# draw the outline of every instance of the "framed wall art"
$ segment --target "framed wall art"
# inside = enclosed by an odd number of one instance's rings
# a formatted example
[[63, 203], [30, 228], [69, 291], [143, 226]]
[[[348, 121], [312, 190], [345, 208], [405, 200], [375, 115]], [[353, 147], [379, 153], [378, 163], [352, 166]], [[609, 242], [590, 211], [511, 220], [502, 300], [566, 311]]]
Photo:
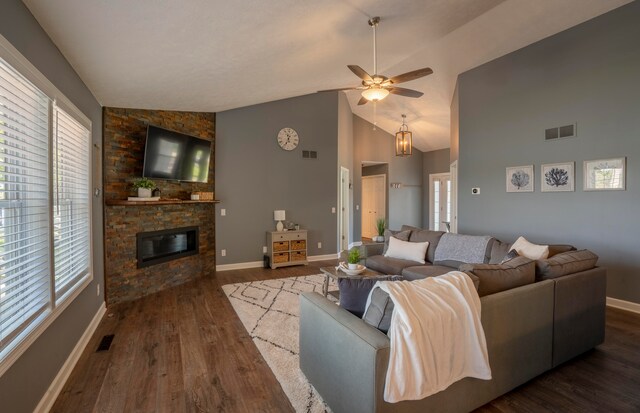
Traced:
[[584, 191], [615, 190], [626, 190], [625, 176], [626, 170], [626, 157], [617, 158], [584, 161], [583, 165], [584, 175]]
[[506, 169], [506, 192], [534, 192], [534, 165], [526, 165], [528, 166], [508, 167]]
[[574, 191], [575, 185], [574, 162], [565, 162], [567, 163], [544, 164], [541, 168], [541, 192], [557, 192]]

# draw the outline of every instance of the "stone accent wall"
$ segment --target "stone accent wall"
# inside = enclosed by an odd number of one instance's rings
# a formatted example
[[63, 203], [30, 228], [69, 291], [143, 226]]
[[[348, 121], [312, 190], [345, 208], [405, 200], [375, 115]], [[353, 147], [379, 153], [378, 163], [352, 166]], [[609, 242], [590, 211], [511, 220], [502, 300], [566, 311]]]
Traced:
[[[114, 108], [103, 108], [104, 199], [105, 289], [107, 304], [133, 300], [169, 287], [189, 281], [201, 276], [213, 275], [215, 270], [215, 207], [212, 203], [159, 205], [119, 206], [105, 205], [112, 200], [124, 200], [129, 196], [136, 196], [130, 183], [142, 175], [147, 124], [151, 124], [213, 141], [215, 146], [215, 114]], [[136, 255], [136, 233], [160, 230], [199, 225], [199, 254], [144, 268], [138, 269]], [[214, 148], [212, 151], [208, 183], [185, 183], [154, 179], [164, 198], [188, 199], [192, 191], [214, 191]]]

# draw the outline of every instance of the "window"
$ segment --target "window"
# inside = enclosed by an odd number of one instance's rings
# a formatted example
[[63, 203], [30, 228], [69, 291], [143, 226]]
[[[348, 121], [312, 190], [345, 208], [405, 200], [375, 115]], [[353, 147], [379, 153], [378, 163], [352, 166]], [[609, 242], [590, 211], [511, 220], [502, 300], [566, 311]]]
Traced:
[[70, 295], [91, 280], [91, 256], [90, 141], [90, 122], [32, 67], [15, 57], [17, 52], [8, 49], [6, 41], [0, 37], [0, 368], [0, 375], [7, 367], [1, 362], [48, 318], [53, 317], [63, 304], [70, 300]]

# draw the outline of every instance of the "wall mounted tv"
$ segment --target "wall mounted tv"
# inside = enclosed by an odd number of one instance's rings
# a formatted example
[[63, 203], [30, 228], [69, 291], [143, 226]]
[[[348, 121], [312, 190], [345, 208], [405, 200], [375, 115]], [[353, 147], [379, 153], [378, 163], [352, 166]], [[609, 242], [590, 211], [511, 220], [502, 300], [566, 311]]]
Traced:
[[154, 126], [148, 125], [144, 159], [143, 177], [151, 178], [192, 182], [207, 182], [211, 152], [211, 142], [203, 139]]

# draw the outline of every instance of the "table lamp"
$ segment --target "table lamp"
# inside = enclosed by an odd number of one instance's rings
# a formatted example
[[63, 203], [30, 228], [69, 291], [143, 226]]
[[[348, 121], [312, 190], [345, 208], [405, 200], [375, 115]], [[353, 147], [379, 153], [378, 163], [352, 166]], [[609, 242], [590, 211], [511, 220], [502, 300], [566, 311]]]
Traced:
[[280, 232], [283, 231], [284, 226], [282, 222], [286, 219], [285, 216], [285, 210], [275, 210], [274, 213], [274, 220], [279, 222], [276, 225], [276, 230]]

